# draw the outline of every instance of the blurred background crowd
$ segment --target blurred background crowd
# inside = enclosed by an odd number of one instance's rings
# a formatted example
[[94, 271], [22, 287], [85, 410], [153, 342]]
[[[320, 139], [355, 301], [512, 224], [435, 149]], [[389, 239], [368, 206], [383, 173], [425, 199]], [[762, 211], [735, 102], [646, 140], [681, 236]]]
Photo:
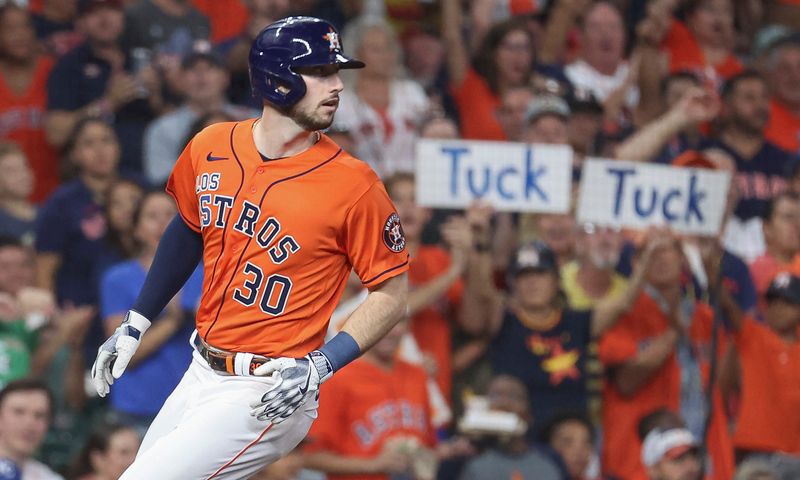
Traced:
[[[350, 74], [329, 136], [378, 172], [397, 208], [411, 253], [409, 319], [322, 388], [319, 418], [299, 449], [253, 478], [410, 479], [800, 480], [800, 1], [789, 0], [5, 0], [0, 15], [0, 386], [0, 478], [112, 480], [131, 463], [143, 433], [189, 364], [194, 311], [201, 293], [201, 267], [150, 329], [125, 376], [115, 383], [109, 399], [99, 399], [85, 378], [99, 343], [117, 327], [138, 293], [160, 237], [177, 208], [161, 188], [188, 139], [209, 124], [258, 116], [262, 104], [251, 96], [246, 61], [251, 40], [265, 25], [290, 14], [318, 15], [338, 25], [345, 49], [368, 65]], [[574, 179], [579, 179], [584, 158], [595, 157], [720, 170], [732, 174], [724, 226], [717, 237], [689, 237], [660, 227], [641, 232], [578, 222], [574, 215], [500, 213], [480, 201], [464, 211], [423, 208], [415, 200], [415, 146], [420, 138], [483, 140], [569, 145], [574, 153]], [[366, 295], [354, 278], [332, 320], [332, 332]]]

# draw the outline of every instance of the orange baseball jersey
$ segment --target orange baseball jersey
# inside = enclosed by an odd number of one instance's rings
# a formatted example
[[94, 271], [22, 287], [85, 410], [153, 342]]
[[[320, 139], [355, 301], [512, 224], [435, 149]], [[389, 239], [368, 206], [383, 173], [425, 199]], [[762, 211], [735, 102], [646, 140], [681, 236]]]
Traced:
[[735, 447], [747, 450], [767, 452], [778, 451], [800, 455], [800, 386], [800, 343], [788, 344], [768, 327], [746, 317], [741, 330], [733, 336], [738, 352], [742, 371], [741, 407], [734, 437]]
[[[377, 456], [382, 450], [386, 441], [398, 436], [415, 438], [422, 444], [432, 448], [435, 443], [435, 432], [431, 424], [431, 417], [426, 384], [428, 375], [422, 368], [398, 360], [389, 371], [363, 358], [355, 361], [347, 368], [340, 371], [321, 387], [318, 417], [309, 431], [307, 448], [308, 452], [325, 451], [344, 456], [369, 458]], [[328, 475], [328, 479], [367, 480], [389, 479], [388, 475], [365, 475]]]
[[[604, 451], [602, 460], [607, 473], [626, 479], [637, 480], [648, 478], [638, 453], [641, 447], [637, 431], [639, 419], [657, 409], [665, 407], [679, 413], [682, 373], [680, 365], [674, 352], [653, 376], [633, 395], [625, 395], [619, 391], [611, 380], [607, 379], [603, 392]], [[671, 322], [663, 313], [654, 299], [645, 293], [641, 293], [630, 310], [620, 318], [616, 324], [602, 336], [599, 345], [599, 357], [609, 371], [634, 358], [642, 348], [654, 338], [667, 331]], [[729, 434], [719, 391], [715, 389], [712, 419], [707, 440], [712, 466], [706, 478], [713, 480], [729, 480], [733, 474], [733, 447]], [[709, 348], [712, 332], [713, 313], [710, 307], [697, 302], [688, 335], [700, 358], [702, 373], [707, 381]], [[723, 345], [718, 351], [725, 350]]]
[[364, 163], [346, 153], [325, 135], [311, 148], [295, 156], [266, 160], [257, 152], [252, 133], [256, 118], [241, 122], [221, 123], [208, 127], [191, 140], [177, 161], [165, 189], [176, 201], [180, 215], [189, 227], [202, 234], [204, 246], [203, 261], [205, 272], [202, 297], [196, 317], [197, 331], [210, 345], [231, 351], [255, 353], [267, 356], [301, 357], [322, 344], [329, 320], [352, 267], [368, 289], [408, 270], [408, 257], [401, 225], [393, 205], [377, 175]]

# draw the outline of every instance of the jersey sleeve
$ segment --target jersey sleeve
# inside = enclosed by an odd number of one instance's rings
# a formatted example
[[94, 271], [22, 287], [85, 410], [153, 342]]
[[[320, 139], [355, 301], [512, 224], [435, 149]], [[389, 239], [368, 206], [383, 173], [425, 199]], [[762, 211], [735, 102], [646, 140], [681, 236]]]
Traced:
[[407, 271], [409, 257], [406, 247], [406, 243], [399, 217], [382, 184], [377, 180], [356, 202], [346, 216], [344, 231], [344, 244], [349, 261], [362, 282], [368, 289], [392, 277]]
[[193, 163], [191, 156], [192, 144], [191, 140], [185, 148], [177, 160], [167, 181], [165, 190], [175, 200], [180, 215], [184, 222], [194, 231], [201, 233], [199, 214], [199, 209], [195, 187], [195, 175]]

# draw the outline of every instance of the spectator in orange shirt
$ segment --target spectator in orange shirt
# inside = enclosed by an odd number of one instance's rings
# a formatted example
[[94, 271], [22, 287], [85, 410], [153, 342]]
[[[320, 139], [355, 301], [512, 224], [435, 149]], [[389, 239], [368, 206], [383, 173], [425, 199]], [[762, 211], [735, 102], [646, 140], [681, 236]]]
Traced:
[[415, 197], [415, 180], [412, 174], [398, 173], [385, 181], [386, 188], [395, 206], [403, 224], [407, 247], [411, 255], [409, 271], [410, 294], [408, 304], [408, 312], [411, 319], [410, 329], [425, 358], [426, 369], [435, 379], [444, 396], [449, 401], [451, 390], [453, 354], [451, 340], [453, 323], [470, 335], [483, 333], [487, 309], [481, 298], [486, 285], [492, 283], [488, 269], [483, 272], [476, 266], [488, 253], [488, 243], [490, 211], [478, 206], [471, 208], [465, 216], [458, 215], [450, 217], [442, 226], [441, 233], [448, 250], [435, 245], [421, 245], [422, 231], [431, 214], [429, 209], [417, 205]]
[[759, 310], [763, 311], [765, 304], [764, 296], [770, 283], [777, 273], [790, 270], [800, 251], [800, 197], [793, 193], [785, 192], [780, 194], [767, 203], [762, 220], [762, 226], [766, 249], [765, 253], [750, 263], [750, 270], [759, 299]]
[[729, 313], [733, 338], [737, 347], [741, 370], [742, 391], [740, 412], [734, 438], [735, 447], [743, 454], [764, 454], [788, 457], [779, 462], [773, 458], [776, 464], [794, 464], [794, 474], [800, 473], [800, 377], [800, 285], [800, 277], [784, 272], [777, 275], [770, 284], [766, 294], [765, 324], [757, 323], [751, 318], [743, 317], [732, 302], [723, 296], [723, 306]]
[[27, 11], [11, 2], [0, 8], [0, 137], [17, 143], [28, 158], [36, 180], [31, 199], [38, 202], [43, 200], [59, 183], [59, 171], [55, 149], [46, 140], [44, 126], [44, 117], [47, 101], [47, 80], [53, 65], [52, 59], [38, 54], [38, 46], [30, 16]]
[[442, 7], [442, 26], [447, 54], [446, 60], [450, 83], [459, 112], [463, 137], [468, 139], [507, 140], [506, 135], [498, 118], [498, 110], [501, 105], [500, 98], [510, 88], [529, 84], [534, 58], [533, 40], [524, 20], [514, 19], [493, 25], [483, 38], [473, 58], [462, 35], [462, 13], [459, 0], [444, 0]]
[[318, 417], [309, 431], [306, 464], [310, 468], [326, 472], [328, 480], [388, 480], [392, 475], [411, 474], [414, 463], [419, 468], [425, 464], [430, 476], [417, 477], [431, 479], [436, 467], [434, 449], [437, 440], [432, 426], [424, 369], [395, 359], [401, 339], [407, 332], [407, 322], [401, 321], [380, 341], [335, 378], [325, 384], [321, 390]]
[[793, 36], [776, 43], [771, 49], [766, 59], [766, 72], [772, 95], [772, 99], [770, 103], [770, 118], [765, 131], [765, 137], [778, 146], [794, 154], [800, 154], [800, 89], [797, 88], [800, 83], [800, 38]]
[[705, 76], [707, 67], [713, 67], [718, 78], [709, 80], [724, 80], [742, 71], [742, 65], [732, 53], [735, 41], [734, 32], [734, 12], [731, 0], [690, 0], [685, 8], [686, 25], [674, 18], [661, 46], [668, 52], [671, 72], [689, 70]]
[[645, 283], [634, 304], [600, 340], [599, 355], [608, 373], [603, 398], [604, 441], [603, 464], [608, 473], [627, 479], [645, 479], [646, 472], [640, 458], [630, 453], [635, 445], [637, 451], [641, 444], [637, 431], [637, 423], [645, 414], [664, 407], [681, 413], [689, 428], [698, 438], [702, 433], [707, 415], [713, 415], [707, 438], [712, 463], [707, 470], [713, 480], [729, 480], [733, 471], [733, 453], [718, 391], [713, 394], [713, 408], [706, 404], [708, 357], [713, 314], [708, 306], [695, 300], [688, 282], [681, 282], [684, 275], [684, 260], [680, 245], [668, 232], [653, 232], [647, 247], [636, 257], [635, 262], [649, 262], [645, 272]]

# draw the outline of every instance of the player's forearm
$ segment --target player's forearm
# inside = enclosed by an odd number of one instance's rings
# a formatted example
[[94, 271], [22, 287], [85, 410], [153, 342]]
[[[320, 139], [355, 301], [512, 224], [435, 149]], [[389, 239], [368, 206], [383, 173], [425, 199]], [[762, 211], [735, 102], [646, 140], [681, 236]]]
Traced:
[[362, 353], [380, 340], [399, 321], [406, 315], [408, 296], [408, 287], [407, 274], [404, 273], [388, 280], [370, 291], [366, 299], [348, 318], [342, 330], [351, 336], [359, 346]]

